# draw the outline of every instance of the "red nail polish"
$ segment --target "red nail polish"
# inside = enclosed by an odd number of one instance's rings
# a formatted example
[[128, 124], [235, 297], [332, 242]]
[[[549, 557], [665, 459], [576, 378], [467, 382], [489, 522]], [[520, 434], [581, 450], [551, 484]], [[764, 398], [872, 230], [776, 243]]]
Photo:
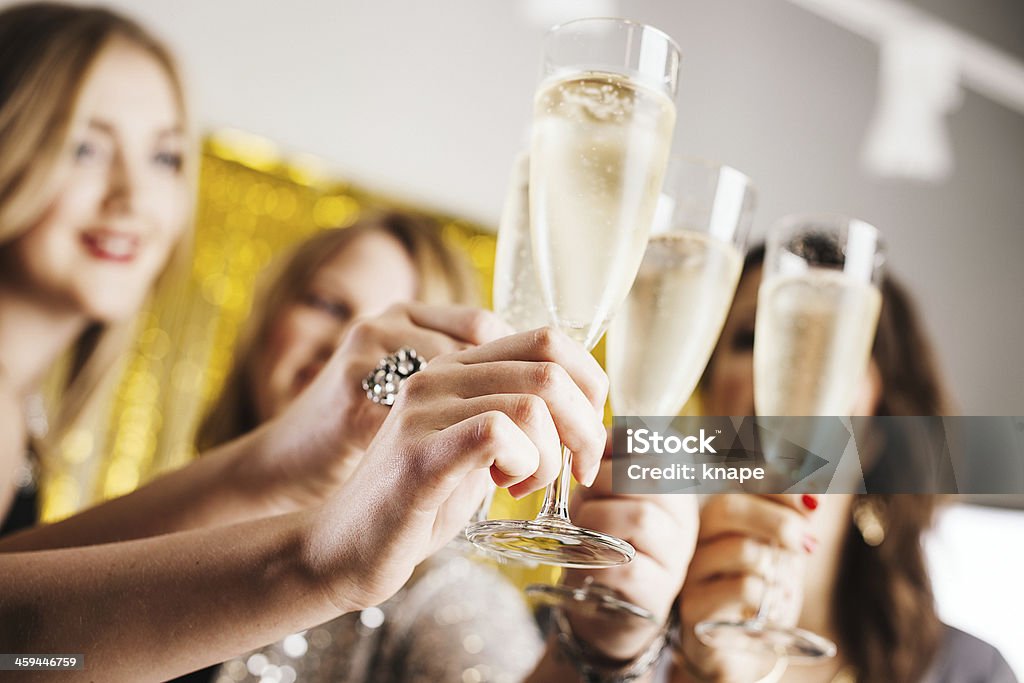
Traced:
[[804, 536], [803, 543], [803, 547], [805, 551], [809, 554], [813, 552], [816, 548], [818, 544], [818, 540], [809, 534]]
[[809, 494], [804, 494], [801, 499], [802, 504], [809, 510], [815, 510], [818, 506], [819, 502], [817, 498]]

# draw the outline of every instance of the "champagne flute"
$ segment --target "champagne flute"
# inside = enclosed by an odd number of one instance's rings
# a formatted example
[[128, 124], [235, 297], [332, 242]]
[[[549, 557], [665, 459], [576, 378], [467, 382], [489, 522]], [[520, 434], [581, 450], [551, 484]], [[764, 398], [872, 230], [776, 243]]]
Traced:
[[[497, 235], [492, 294], [493, 310], [518, 333], [548, 325], [548, 317], [543, 302], [539, 284], [533, 264], [528, 205], [529, 175], [529, 152], [524, 150], [515, 159], [508, 184]], [[474, 524], [487, 520], [496, 488], [492, 483], [487, 494], [468, 525], [457, 539], [459, 544], [476, 548], [469, 540], [469, 528]], [[489, 551], [488, 556], [503, 559]]]
[[662, 203], [665, 219], [652, 232], [641, 268], [623, 308], [610, 327], [607, 340], [607, 362], [613, 411], [622, 416], [676, 416], [695, 389], [714, 349], [731, 306], [741, 271], [756, 195], [748, 177], [733, 168], [677, 158], [673, 160]]
[[534, 265], [529, 212], [529, 186], [530, 164], [529, 152], [525, 149], [515, 158], [497, 234], [493, 287], [493, 310], [518, 333], [549, 325], [550, 321], [540, 288], [540, 284]]
[[[620, 416], [670, 416], [679, 412], [696, 387], [712, 353], [730, 309], [742, 269], [746, 241], [757, 196], [748, 177], [733, 168], [673, 156], [667, 174], [665, 188], [659, 200], [658, 212], [640, 270], [623, 307], [611, 324], [606, 341], [608, 373], [610, 377], [612, 408]], [[656, 625], [658, 619], [645, 608], [625, 602], [602, 584], [584, 579], [583, 586], [533, 584], [525, 590], [534, 601], [588, 616], [599, 615], [617, 619], [640, 617]]]
[[[850, 413], [860, 382], [866, 372], [881, 305], [880, 286], [884, 257], [879, 230], [860, 220], [831, 215], [802, 215], [783, 218], [769, 235], [755, 323], [754, 374], [755, 407], [759, 416], [845, 416]], [[696, 628], [696, 635], [707, 645], [761, 650], [798, 660], [813, 660], [836, 655], [836, 644], [818, 635], [783, 623], [798, 615], [781, 615], [780, 582], [799, 571], [794, 555], [773, 544], [768, 552], [764, 591], [758, 611], [752, 619], [701, 622]], [[793, 449], [783, 449], [781, 440], [763, 445], [766, 467], [784, 476], [799, 468]]]
[[[530, 165], [529, 198], [533, 255], [550, 321], [589, 350], [596, 344], [628, 292], [640, 265], [665, 172], [675, 120], [674, 102], [680, 55], [676, 44], [659, 30], [623, 19], [583, 19], [556, 26], [545, 38], [544, 77], [535, 96]], [[571, 524], [567, 506], [572, 454], [563, 447], [562, 472], [548, 488], [541, 512], [535, 520], [488, 520], [471, 525], [466, 534], [479, 547], [511, 557], [568, 567], [606, 567], [630, 562], [636, 551], [623, 540]]]

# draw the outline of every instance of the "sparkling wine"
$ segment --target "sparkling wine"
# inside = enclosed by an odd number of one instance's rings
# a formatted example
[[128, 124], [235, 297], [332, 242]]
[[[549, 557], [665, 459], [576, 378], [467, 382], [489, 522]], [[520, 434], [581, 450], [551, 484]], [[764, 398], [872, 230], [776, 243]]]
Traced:
[[612, 407], [616, 415], [675, 415], [695, 388], [714, 348], [729, 310], [742, 267], [742, 253], [732, 244], [715, 239], [704, 233], [681, 230], [653, 236], [650, 240], [636, 279], [626, 300], [611, 324], [607, 340], [607, 366], [611, 385]]
[[877, 288], [867, 283], [855, 281], [835, 270], [811, 267], [803, 274], [771, 277], [762, 283], [755, 333], [755, 406], [759, 415], [784, 416], [849, 415], [869, 359], [882, 299]]
[[524, 153], [516, 161], [507, 192], [498, 232], [493, 285], [493, 310], [518, 332], [549, 325], [550, 321], [543, 299], [534, 265], [529, 222], [529, 157]]
[[589, 348], [595, 344], [627, 294], [642, 259], [668, 159], [676, 109], [667, 95], [617, 75], [592, 72], [552, 80], [540, 87], [536, 96], [531, 156], [530, 207], [535, 260], [547, 307], [559, 327]]

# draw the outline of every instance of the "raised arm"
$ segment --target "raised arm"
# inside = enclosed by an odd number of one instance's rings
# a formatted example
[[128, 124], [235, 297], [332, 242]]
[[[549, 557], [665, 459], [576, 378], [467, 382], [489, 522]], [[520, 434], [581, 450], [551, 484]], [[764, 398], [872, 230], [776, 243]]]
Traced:
[[[229, 658], [237, 653], [336, 616], [342, 609], [327, 599], [318, 576], [309, 568], [306, 532], [310, 513], [296, 513], [230, 527], [181, 533], [129, 542], [40, 552], [0, 554], [0, 573], [5, 577], [0, 593], [0, 649], [10, 654], [52, 653], [85, 654], [85, 670], [60, 674], [62, 680], [162, 680]], [[338, 567], [336, 580], [355, 570]]]
[[62, 548], [135, 539], [179, 531], [231, 524], [301, 509], [324, 501], [346, 480], [387, 415], [387, 409], [366, 400], [359, 382], [382, 357], [407, 344], [430, 358], [493, 340], [511, 331], [491, 313], [468, 307], [411, 304], [396, 306], [380, 317], [356, 322], [335, 355], [315, 381], [287, 412], [244, 436], [207, 453], [184, 468], [158, 478], [134, 492], [99, 505], [56, 524], [41, 526], [0, 539], [0, 552]]

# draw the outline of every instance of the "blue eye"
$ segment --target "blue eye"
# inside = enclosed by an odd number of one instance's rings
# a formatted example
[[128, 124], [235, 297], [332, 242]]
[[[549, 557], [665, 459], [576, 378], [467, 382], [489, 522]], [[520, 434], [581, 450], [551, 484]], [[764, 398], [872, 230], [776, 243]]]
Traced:
[[183, 165], [183, 156], [178, 153], [160, 152], [155, 155], [154, 160], [157, 164], [168, 168], [175, 171], [179, 171]]

